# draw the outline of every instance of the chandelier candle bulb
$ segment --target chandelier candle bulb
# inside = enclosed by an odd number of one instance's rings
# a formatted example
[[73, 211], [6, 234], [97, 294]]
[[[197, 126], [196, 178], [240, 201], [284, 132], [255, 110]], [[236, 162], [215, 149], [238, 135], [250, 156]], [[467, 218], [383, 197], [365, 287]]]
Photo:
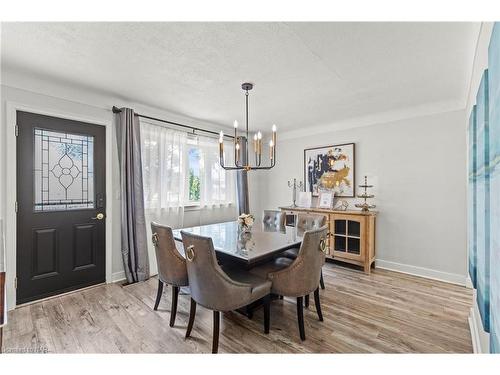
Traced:
[[236, 164], [238, 164], [240, 159], [240, 147], [239, 142], [237, 142], [235, 148], [235, 152]]
[[273, 159], [274, 144], [272, 139], [271, 141], [270, 139], [269, 145], [270, 155], [270, 159]]
[[220, 157], [224, 156], [223, 155], [223, 139], [224, 135], [222, 131], [220, 132], [219, 141], [219, 149]]
[[254, 139], [253, 143], [254, 147], [254, 152], [257, 153], [257, 134], [254, 134]]
[[276, 138], [277, 132], [277, 128], [275, 124], [273, 124], [272, 127], [272, 137], [273, 145], [276, 145]]
[[258, 142], [258, 152], [260, 156], [262, 153], [262, 134], [259, 130], [257, 134]]

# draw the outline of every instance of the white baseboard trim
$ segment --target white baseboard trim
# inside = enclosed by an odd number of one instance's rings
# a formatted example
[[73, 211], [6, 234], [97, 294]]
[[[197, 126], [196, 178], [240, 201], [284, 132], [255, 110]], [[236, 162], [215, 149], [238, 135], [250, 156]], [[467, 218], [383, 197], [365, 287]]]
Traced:
[[466, 279], [466, 286], [468, 289], [472, 289], [474, 288], [472, 282], [471, 277], [470, 279], [470, 275], [468, 275]]
[[376, 259], [375, 263], [377, 268], [385, 269], [408, 274], [450, 283], [460, 285], [465, 287], [467, 283], [466, 281], [467, 277], [464, 275], [457, 274], [440, 271], [422, 267], [415, 266], [393, 262], [384, 260]]
[[468, 319], [474, 353], [485, 354], [490, 353], [489, 340], [489, 334], [483, 330], [482, 322], [477, 304], [476, 293], [474, 289], [474, 306], [470, 308], [470, 313]]
[[118, 271], [120, 272], [116, 272], [112, 273], [111, 280], [107, 283], [112, 283], [119, 282], [125, 280], [126, 280], [125, 272], [123, 271]]

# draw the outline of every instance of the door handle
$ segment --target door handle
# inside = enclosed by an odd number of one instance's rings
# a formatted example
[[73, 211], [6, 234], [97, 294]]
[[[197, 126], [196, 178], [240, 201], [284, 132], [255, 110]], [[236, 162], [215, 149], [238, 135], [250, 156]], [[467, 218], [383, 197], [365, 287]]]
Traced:
[[91, 217], [92, 220], [100, 220], [104, 219], [105, 215], [102, 213], [98, 213], [95, 217]]

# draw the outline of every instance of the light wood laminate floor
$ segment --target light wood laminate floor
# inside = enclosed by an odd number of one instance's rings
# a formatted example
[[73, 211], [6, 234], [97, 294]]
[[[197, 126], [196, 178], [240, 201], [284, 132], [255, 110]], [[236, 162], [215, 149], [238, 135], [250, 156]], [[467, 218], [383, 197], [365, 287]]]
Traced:
[[[306, 341], [300, 342], [296, 319], [295, 299], [276, 300], [272, 302], [270, 335], [263, 334], [263, 310], [259, 309], [251, 320], [235, 312], [224, 313], [221, 322], [219, 353], [345, 353], [416, 352], [420, 353], [457, 352], [472, 352], [472, 346], [467, 319], [471, 303], [471, 291], [463, 287], [378, 269], [370, 275], [334, 264], [328, 263], [323, 268], [326, 290], [321, 291], [324, 322], [318, 321], [313, 301], [305, 313]], [[125, 286], [117, 284], [103, 285], [21, 307], [9, 313], [9, 323], [4, 330], [4, 351], [21, 350], [34, 350], [58, 353], [137, 353], [141, 352], [178, 353], [209, 353], [211, 348], [212, 313], [202, 307], [198, 308], [191, 339], [184, 340], [189, 308], [189, 296], [180, 295], [176, 324], [172, 329], [169, 325], [171, 288], [166, 289], [158, 311], [153, 311], [158, 279], [153, 278], [146, 282]]]

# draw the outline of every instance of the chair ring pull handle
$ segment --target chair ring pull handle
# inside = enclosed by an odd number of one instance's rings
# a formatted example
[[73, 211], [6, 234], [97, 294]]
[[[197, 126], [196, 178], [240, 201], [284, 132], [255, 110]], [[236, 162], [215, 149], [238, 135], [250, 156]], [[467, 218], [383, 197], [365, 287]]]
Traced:
[[157, 233], [153, 233], [152, 237], [152, 241], [154, 246], [157, 246], [159, 241], [158, 235]]
[[194, 247], [193, 245], [189, 245], [186, 251], [186, 256], [187, 260], [191, 262], [193, 261], [195, 256]]
[[319, 245], [319, 249], [324, 253], [326, 254], [326, 242], [324, 238], [321, 238]]

